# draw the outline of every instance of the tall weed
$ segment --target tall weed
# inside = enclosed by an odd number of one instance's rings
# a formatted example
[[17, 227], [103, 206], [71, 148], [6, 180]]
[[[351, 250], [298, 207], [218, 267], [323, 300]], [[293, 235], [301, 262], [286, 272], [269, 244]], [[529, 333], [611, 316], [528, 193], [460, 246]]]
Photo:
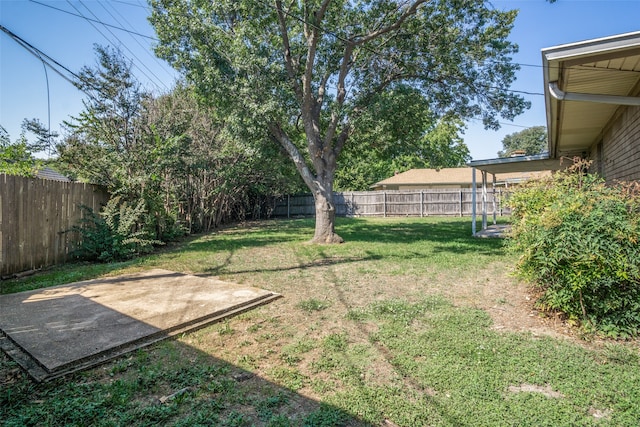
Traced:
[[146, 213], [144, 200], [140, 200], [134, 207], [117, 196], [109, 200], [109, 201], [100, 214], [95, 213], [92, 209], [86, 206], [80, 206], [84, 213], [80, 224], [72, 227], [72, 231], [80, 233], [81, 239], [77, 249], [72, 254], [78, 258], [106, 262], [128, 259], [140, 254], [150, 252], [154, 245], [162, 244], [162, 242], [151, 238], [151, 234], [144, 229], [145, 222], [144, 217]]

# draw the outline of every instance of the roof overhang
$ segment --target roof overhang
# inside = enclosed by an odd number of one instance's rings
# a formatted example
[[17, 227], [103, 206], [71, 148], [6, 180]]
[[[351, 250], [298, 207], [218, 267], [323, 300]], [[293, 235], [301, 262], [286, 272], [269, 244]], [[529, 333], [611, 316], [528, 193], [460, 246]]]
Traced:
[[548, 154], [544, 153], [539, 155], [525, 156], [472, 161], [466, 164], [469, 166], [493, 174], [520, 172], [553, 171], [561, 169], [568, 166], [567, 162], [563, 165], [561, 159], [551, 159]]
[[620, 35], [546, 48], [542, 50], [542, 54], [549, 149], [550, 158], [556, 158], [588, 155], [589, 148], [602, 139], [605, 129], [620, 108], [626, 105], [640, 105], [640, 31]]

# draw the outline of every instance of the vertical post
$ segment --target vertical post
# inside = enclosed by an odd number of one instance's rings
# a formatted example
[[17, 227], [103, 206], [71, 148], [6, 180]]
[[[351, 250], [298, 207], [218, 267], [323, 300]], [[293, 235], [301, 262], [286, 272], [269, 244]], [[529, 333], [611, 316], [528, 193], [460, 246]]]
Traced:
[[287, 218], [290, 219], [290, 195], [287, 195]]
[[476, 169], [472, 167], [472, 235], [474, 235], [475, 237], [476, 231], [476, 191], [477, 187], [476, 182]]
[[485, 230], [487, 227], [487, 172], [482, 170], [482, 230]]
[[497, 217], [496, 219], [497, 214], [496, 195], [496, 175], [492, 174], [493, 177], [492, 188], [493, 202], [492, 200], [493, 212], [493, 225], [497, 225]]
[[459, 217], [462, 217], [463, 215], [463, 195], [462, 188], [460, 188], [459, 193]]
[[420, 193], [420, 213], [421, 217], [424, 217], [424, 190], [421, 190]]
[[355, 193], [351, 192], [351, 204], [350, 208], [351, 212], [351, 217], [355, 217], [354, 194]]
[[386, 217], [386, 208], [387, 194], [385, 190], [383, 193], [383, 217]]

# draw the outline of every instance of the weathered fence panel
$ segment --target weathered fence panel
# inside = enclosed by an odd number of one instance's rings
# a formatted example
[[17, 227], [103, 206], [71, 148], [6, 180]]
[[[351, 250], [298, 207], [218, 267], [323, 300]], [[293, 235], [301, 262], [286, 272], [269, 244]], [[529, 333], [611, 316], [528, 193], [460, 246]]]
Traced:
[[[472, 216], [472, 189], [427, 189], [410, 191], [402, 190], [394, 191], [346, 192], [334, 193], [334, 201], [336, 205], [336, 215], [341, 216], [378, 216], [382, 217], [405, 216], [421, 217], [428, 216]], [[312, 195], [287, 196], [277, 199], [272, 215], [276, 217], [307, 217], [316, 215]], [[502, 189], [496, 189], [495, 193], [490, 189], [487, 194], [487, 213], [502, 216], [510, 213], [503, 205], [503, 198], [505, 194]], [[482, 191], [478, 189], [476, 204], [476, 211], [479, 215], [482, 210]]]
[[109, 196], [104, 188], [89, 184], [27, 178], [16, 176], [0, 174], [0, 277], [27, 270], [37, 269], [42, 267], [64, 262], [78, 237], [64, 231], [76, 225], [81, 216], [80, 205], [85, 205], [98, 212], [101, 206], [108, 201]]

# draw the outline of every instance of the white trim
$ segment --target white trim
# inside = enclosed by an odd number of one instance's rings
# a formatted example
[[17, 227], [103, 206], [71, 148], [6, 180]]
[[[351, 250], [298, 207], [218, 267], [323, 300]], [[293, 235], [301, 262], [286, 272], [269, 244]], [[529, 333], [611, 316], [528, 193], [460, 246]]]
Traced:
[[560, 101], [573, 101], [588, 102], [612, 104], [617, 105], [640, 106], [640, 97], [622, 96], [598, 94], [593, 94], [569, 92], [565, 92], [559, 89], [557, 82], [550, 82], [548, 86], [549, 92], [551, 96]]

